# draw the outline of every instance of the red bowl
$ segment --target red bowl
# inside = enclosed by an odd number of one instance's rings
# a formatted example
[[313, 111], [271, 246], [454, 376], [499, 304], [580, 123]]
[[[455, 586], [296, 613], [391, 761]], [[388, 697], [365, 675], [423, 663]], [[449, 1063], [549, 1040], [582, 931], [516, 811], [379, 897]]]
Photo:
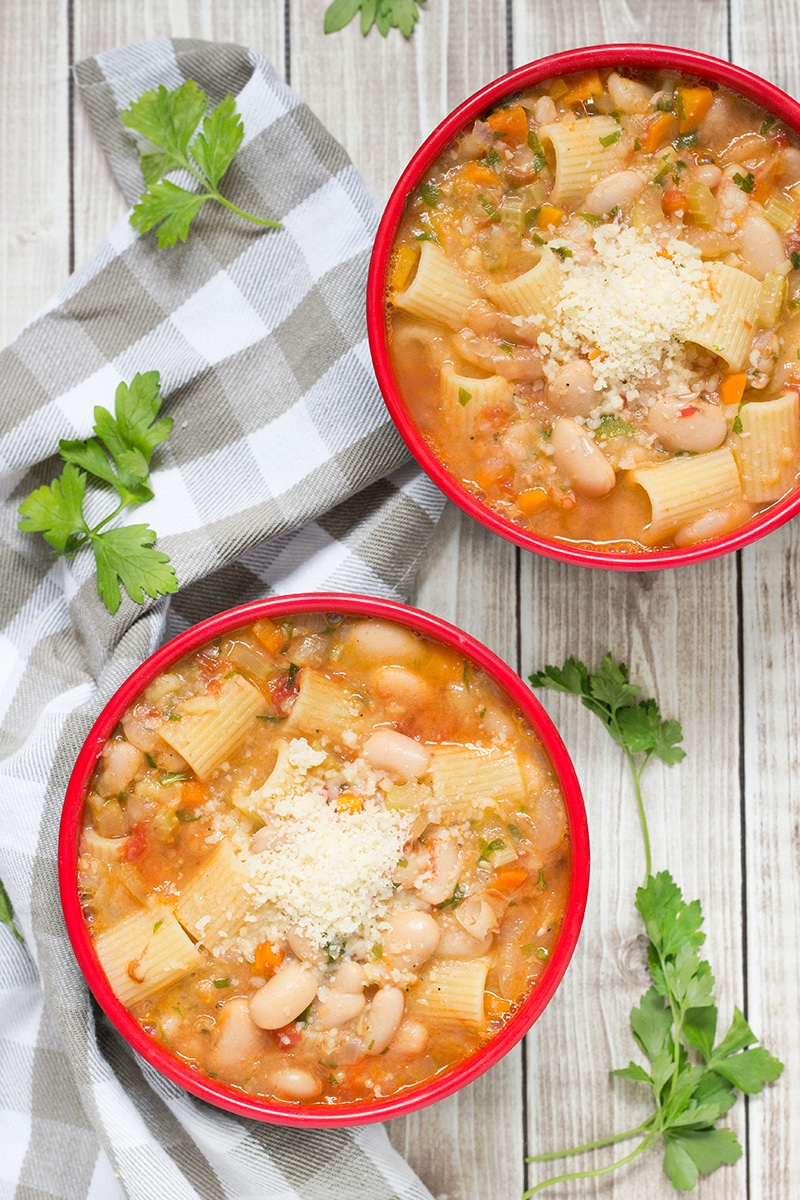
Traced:
[[454, 110], [426, 139], [402, 174], [389, 199], [377, 233], [371, 261], [367, 293], [367, 322], [373, 365], [387, 408], [410, 452], [439, 488], [453, 501], [486, 528], [526, 549], [560, 561], [607, 569], [641, 571], [698, 563], [744, 547], [790, 520], [800, 509], [800, 487], [731, 533], [687, 547], [635, 552], [596, 550], [545, 537], [521, 528], [485, 505], [447, 470], [417, 427], [396, 384], [389, 356], [386, 305], [386, 281], [394, 240], [408, 199], [445, 149], [467, 125], [509, 95], [560, 75], [607, 67], [626, 67], [652, 70], [664, 67], [720, 84], [767, 109], [800, 135], [800, 103], [772, 84], [727, 61], [690, 50], [647, 44], [610, 44], [563, 51], [522, 66], [483, 87]]
[[[190, 628], [160, 648], [133, 673], [108, 702], [91, 729], [80, 752], [67, 787], [59, 835], [58, 868], [61, 899], [67, 930], [80, 968], [100, 1007], [125, 1040], [154, 1068], [193, 1095], [239, 1115], [286, 1126], [323, 1127], [364, 1124], [410, 1113], [441, 1099], [476, 1079], [510, 1050], [532, 1026], [551, 999], [567, 967], [579, 935], [586, 902], [589, 874], [589, 847], [586, 817], [580, 788], [572, 763], [552, 722], [523, 680], [483, 644], [441, 619], [394, 602], [342, 594], [322, 593], [278, 597], [249, 603], [214, 616]], [[549, 962], [534, 989], [503, 1028], [471, 1056], [444, 1073], [400, 1095], [327, 1108], [267, 1100], [249, 1095], [196, 1072], [148, 1035], [113, 993], [95, 952], [84, 920], [77, 883], [77, 860], [84, 800], [104, 744], [128, 706], [158, 673], [212, 639], [258, 619], [319, 611], [380, 617], [408, 627], [463, 654], [490, 677], [510, 696], [532, 726], [551, 762], [564, 797], [572, 850], [572, 876], [563, 926]]]

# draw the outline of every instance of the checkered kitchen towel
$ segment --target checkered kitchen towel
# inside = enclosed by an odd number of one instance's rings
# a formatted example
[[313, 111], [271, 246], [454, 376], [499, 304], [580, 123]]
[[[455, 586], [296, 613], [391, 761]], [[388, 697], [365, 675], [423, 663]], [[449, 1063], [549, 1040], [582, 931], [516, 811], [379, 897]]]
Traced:
[[[159, 252], [153, 234], [138, 238], [124, 222], [0, 357], [0, 513], [0, 870], [25, 939], [24, 948], [0, 925], [0, 1198], [244, 1198], [279, 1200], [422, 1200], [430, 1195], [393, 1151], [382, 1128], [302, 1133], [235, 1119], [182, 1093], [133, 1056], [91, 1002], [67, 944], [57, 896], [56, 843], [61, 801], [74, 756], [97, 712], [130, 671], [165, 638], [212, 612], [269, 593], [334, 588], [404, 598], [443, 503], [433, 487], [412, 468], [383, 408], [370, 368], [363, 315], [367, 261], [377, 218], [374, 203], [343, 151], [258, 54], [231, 46], [161, 40], [130, 46], [79, 64], [77, 83], [127, 201], [142, 191], [136, 146], [116, 115], [144, 90], [194, 77], [214, 104], [231, 91], [245, 122], [245, 142], [225, 182], [227, 194], [246, 209], [280, 218], [282, 231], [263, 231], [216, 206], [205, 206], [185, 245]], [[154, 454], [154, 501], [131, 512], [132, 522], [149, 522], [178, 570], [180, 594], [138, 607], [126, 598], [113, 618], [97, 598], [91, 554], [55, 561], [42, 538], [17, 531], [17, 505], [30, 490], [58, 474], [57, 440], [89, 435], [94, 405], [111, 406], [118, 381], [158, 368], [174, 433]]]

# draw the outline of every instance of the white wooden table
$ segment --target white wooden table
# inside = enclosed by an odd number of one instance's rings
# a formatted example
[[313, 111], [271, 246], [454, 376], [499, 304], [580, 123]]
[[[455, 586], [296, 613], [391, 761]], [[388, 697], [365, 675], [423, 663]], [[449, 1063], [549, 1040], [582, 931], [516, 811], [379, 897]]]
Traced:
[[[488, 643], [523, 674], [572, 653], [595, 665], [606, 650], [629, 662], [632, 676], [683, 722], [688, 759], [676, 768], [649, 767], [645, 782], [656, 869], [668, 865], [688, 898], [701, 898], [723, 1021], [738, 1002], [767, 1046], [788, 1064], [783, 1079], [764, 1096], [737, 1105], [731, 1120], [745, 1148], [744, 1158], [698, 1185], [704, 1200], [790, 1200], [800, 1194], [800, 1013], [800, 705], [798, 601], [795, 585], [800, 569], [800, 525], [798, 521], [738, 555], [674, 573], [618, 574], [567, 567], [518, 551], [449, 508], [419, 586], [416, 603], [456, 622]], [[70, 85], [68, 62], [143, 37], [177, 35], [236, 42], [263, 50], [347, 149], [368, 182], [383, 198], [419, 142], [457, 102], [510, 67], [573, 46], [616, 40], [676, 44], [731, 58], [800, 95], [800, 45], [795, 6], [784, 0], [618, 0], [429, 0], [413, 39], [361, 37], [355, 26], [326, 39], [322, 32], [324, 0], [0, 0], [0, 266], [0, 332], [4, 344], [121, 216], [121, 200]], [[644, 984], [633, 896], [644, 870], [634, 800], [620, 757], [597, 722], [576, 700], [544, 697], [575, 759], [586, 797], [593, 847], [593, 876], [584, 931], [564, 985], [524, 1045], [462, 1094], [390, 1126], [391, 1139], [441, 1200], [516, 1200], [536, 1176], [527, 1177], [523, 1156], [633, 1126], [646, 1113], [636, 1088], [607, 1074], [634, 1054], [627, 1017]], [[637, 1200], [674, 1195], [656, 1154], [615, 1176], [561, 1187], [552, 1195]]]

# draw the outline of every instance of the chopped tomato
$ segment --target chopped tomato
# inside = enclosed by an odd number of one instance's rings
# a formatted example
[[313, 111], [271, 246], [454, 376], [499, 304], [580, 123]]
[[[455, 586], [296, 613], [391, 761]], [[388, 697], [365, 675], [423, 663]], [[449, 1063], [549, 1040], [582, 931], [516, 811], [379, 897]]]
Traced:
[[680, 189], [670, 188], [665, 191], [661, 199], [661, 205], [662, 211], [666, 214], [673, 214], [680, 211], [686, 211], [688, 202], [686, 193]]
[[148, 844], [148, 839], [149, 830], [146, 822], [142, 822], [133, 826], [133, 829], [128, 837], [122, 857], [128, 861], [134, 861], [142, 857], [146, 851]]

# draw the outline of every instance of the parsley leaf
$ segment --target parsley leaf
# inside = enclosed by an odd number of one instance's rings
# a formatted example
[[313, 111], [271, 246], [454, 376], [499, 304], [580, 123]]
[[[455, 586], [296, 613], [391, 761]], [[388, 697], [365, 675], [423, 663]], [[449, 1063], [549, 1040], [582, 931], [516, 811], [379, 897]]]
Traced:
[[[157, 534], [146, 525], [134, 525], [108, 529], [107, 525], [126, 507], [151, 499], [150, 463], [154, 448], [169, 436], [173, 423], [171, 418], [157, 419], [161, 403], [158, 372], [148, 372], [117, 388], [114, 415], [99, 405], [95, 410], [94, 437], [84, 440], [60, 440], [59, 451], [66, 464], [60, 478], [33, 491], [21, 504], [19, 528], [25, 532], [40, 532], [58, 554], [73, 556], [83, 545], [91, 544], [96, 560], [98, 592], [111, 613], [116, 613], [121, 601], [120, 582], [136, 603], [142, 603], [145, 594], [153, 598], [177, 590], [177, 578], [167, 556], [153, 547]], [[88, 526], [83, 509], [88, 480], [113, 488], [119, 503], [93, 527]]]
[[1, 879], [0, 881], [0, 923], [5, 924], [12, 932], [17, 940], [23, 944], [23, 939], [13, 920], [13, 915], [12, 906]]
[[[681, 725], [675, 720], [662, 719], [656, 699], [640, 699], [640, 687], [629, 682], [627, 666], [607, 654], [593, 674], [579, 659], [568, 658], [561, 669], [550, 665], [530, 676], [530, 684], [580, 696], [584, 705], [602, 720], [612, 738], [623, 748], [634, 781], [647, 862], [645, 882], [637, 891], [635, 902], [648, 938], [647, 961], [652, 983], [630, 1015], [632, 1034], [648, 1065], [632, 1062], [610, 1074], [649, 1087], [654, 1112], [633, 1129], [564, 1152], [572, 1155], [640, 1137], [635, 1149], [610, 1164], [593, 1170], [563, 1174], [540, 1182], [525, 1193], [524, 1200], [555, 1183], [601, 1175], [620, 1168], [663, 1141], [663, 1170], [677, 1190], [692, 1190], [699, 1177], [737, 1160], [743, 1152], [733, 1131], [715, 1124], [734, 1104], [737, 1092], [757, 1093], [780, 1076], [784, 1066], [761, 1046], [738, 1008], [728, 1030], [716, 1045], [718, 1013], [713, 993], [714, 979], [709, 963], [700, 956], [705, 939], [700, 901], [688, 902], [668, 871], [651, 874], [649, 837], [640, 786], [642, 770], [653, 754], [669, 765], [683, 758]], [[562, 1156], [561, 1152], [529, 1158], [534, 1163]]]
[[755, 185], [755, 181], [753, 173], [749, 172], [744, 176], [737, 172], [733, 176], [733, 181], [744, 193], [752, 193]]
[[391, 28], [397, 28], [408, 39], [411, 35], [419, 16], [419, 7], [427, 0], [333, 0], [326, 10], [324, 18], [324, 32], [328, 34], [336, 32], [348, 25], [356, 15], [360, 13], [360, 28], [362, 35], [367, 35], [374, 25], [385, 38]]
[[[130, 217], [131, 224], [143, 234], [156, 227], [159, 248], [176, 245], [178, 241], [185, 241], [192, 221], [205, 203], [212, 198], [249, 222], [280, 229], [280, 223], [246, 213], [222, 195], [218, 186], [243, 140], [243, 126], [232, 96], [227, 96], [205, 116], [207, 106], [206, 95], [192, 79], [170, 91], [161, 84], [158, 89], [146, 92], [120, 115], [123, 124], [146, 139], [155, 149], [142, 151], [140, 163], [146, 186]], [[164, 177], [176, 170], [188, 171], [204, 190], [198, 192], [188, 189]]]

